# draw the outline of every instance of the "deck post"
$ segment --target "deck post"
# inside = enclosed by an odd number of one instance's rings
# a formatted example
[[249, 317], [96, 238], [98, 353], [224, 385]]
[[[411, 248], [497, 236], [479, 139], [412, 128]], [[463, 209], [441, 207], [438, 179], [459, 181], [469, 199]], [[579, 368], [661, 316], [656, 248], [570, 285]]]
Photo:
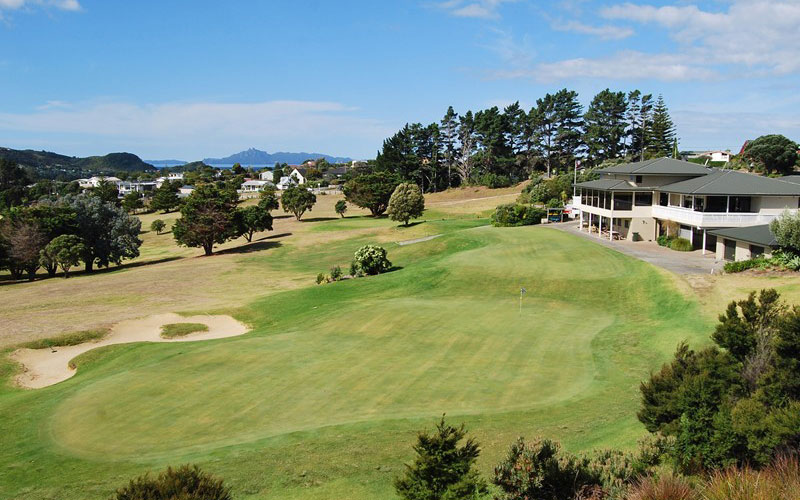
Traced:
[[581, 209], [579, 216], [579, 231], [582, 231], [583, 225], [583, 210]]
[[613, 224], [614, 220], [613, 217], [610, 217], [609, 220], [609, 241], [612, 241], [613, 239]]
[[707, 230], [705, 229], [703, 229], [703, 234], [702, 251], [702, 255], [705, 255], [706, 253], [706, 249], [707, 233], [706, 235]]

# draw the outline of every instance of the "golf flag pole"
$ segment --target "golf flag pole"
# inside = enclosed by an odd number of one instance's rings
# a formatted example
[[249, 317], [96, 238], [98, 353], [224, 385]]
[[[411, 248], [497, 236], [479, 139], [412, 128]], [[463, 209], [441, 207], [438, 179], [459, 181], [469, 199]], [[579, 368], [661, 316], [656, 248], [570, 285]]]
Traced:
[[522, 299], [523, 295], [527, 292], [526, 288], [521, 285], [520, 286], [520, 290], [519, 309], [521, 315], [522, 309]]

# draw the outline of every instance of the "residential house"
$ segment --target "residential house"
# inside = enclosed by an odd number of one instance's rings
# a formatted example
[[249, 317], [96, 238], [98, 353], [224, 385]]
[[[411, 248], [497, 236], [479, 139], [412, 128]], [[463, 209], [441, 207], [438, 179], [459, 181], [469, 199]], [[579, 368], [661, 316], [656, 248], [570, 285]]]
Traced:
[[97, 187], [101, 181], [105, 181], [116, 184], [123, 182], [119, 178], [112, 176], [94, 176], [90, 178], [76, 179], [81, 189], [88, 189]]
[[181, 172], [171, 172], [166, 176], [158, 177], [155, 182], [156, 182], [156, 188], [160, 188], [164, 182], [168, 181], [170, 182], [183, 181], [185, 175]]
[[713, 230], [708, 232], [716, 238], [716, 260], [748, 260], [762, 255], [768, 258], [772, 256], [772, 252], [779, 247], [778, 243], [768, 224], [761, 225]]
[[719, 150], [714, 151], [693, 151], [688, 153], [687, 159], [706, 159], [712, 162], [729, 162], [733, 156], [730, 150], [723, 151]]
[[265, 187], [273, 185], [271, 181], [263, 180], [259, 180], [249, 179], [242, 183], [240, 190], [244, 193], [250, 193], [259, 192], [263, 191]]
[[157, 187], [157, 181], [118, 181], [117, 186], [120, 197], [132, 192], [145, 193], [154, 191]]
[[271, 170], [263, 170], [259, 175], [260, 180], [274, 182], [273, 175], [273, 171]]
[[190, 185], [184, 185], [179, 188], [179, 191], [178, 196], [182, 198], [185, 197], [189, 196], [194, 190], [194, 186]]
[[710, 168], [690, 162], [665, 158], [612, 166], [600, 171], [601, 179], [577, 184], [574, 206], [580, 214], [581, 229], [596, 230], [599, 235], [634, 241], [654, 241], [670, 225], [677, 225], [678, 235], [691, 241], [696, 250], [717, 252], [717, 230], [755, 226], [767, 224], [787, 210], [797, 211], [800, 204], [800, 182], [763, 177], [738, 171]]
[[294, 181], [299, 185], [304, 185], [307, 181], [307, 169], [302, 167], [295, 167], [288, 176], [294, 178]]

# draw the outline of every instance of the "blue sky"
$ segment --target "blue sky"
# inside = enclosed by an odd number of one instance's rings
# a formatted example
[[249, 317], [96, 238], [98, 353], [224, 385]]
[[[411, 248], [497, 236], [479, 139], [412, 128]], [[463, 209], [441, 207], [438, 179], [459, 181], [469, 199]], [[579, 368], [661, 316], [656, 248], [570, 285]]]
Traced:
[[800, 139], [800, 1], [627, 2], [578, 0], [547, 2], [531, 0], [264, 1], [156, 0], [0, 0], [0, 146], [45, 149], [78, 156], [128, 150], [148, 159], [223, 156], [250, 147], [274, 151], [312, 151], [363, 158], [373, 157], [383, 139], [407, 122], [439, 120], [449, 104], [459, 112], [519, 101], [528, 108], [545, 93], [567, 87], [578, 91], [585, 105], [599, 89], [639, 90], [664, 95], [675, 120], [682, 149], [739, 148], [743, 140], [769, 132]]

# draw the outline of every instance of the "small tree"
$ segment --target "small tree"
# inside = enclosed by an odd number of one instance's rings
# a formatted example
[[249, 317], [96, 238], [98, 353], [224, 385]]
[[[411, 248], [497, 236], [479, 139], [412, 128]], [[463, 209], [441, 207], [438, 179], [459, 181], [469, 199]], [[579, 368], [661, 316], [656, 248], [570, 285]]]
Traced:
[[166, 225], [164, 221], [160, 219], [157, 219], [152, 222], [150, 227], [151, 231], [155, 231], [159, 236], [164, 229], [165, 229]]
[[365, 245], [357, 250], [354, 255], [353, 266], [350, 274], [355, 274], [376, 275], [388, 271], [392, 265], [388, 259], [386, 250], [381, 247], [373, 245]]
[[260, 199], [258, 203], [259, 207], [268, 212], [279, 208], [279, 200], [274, 187], [269, 186], [264, 188], [260, 195]]
[[298, 186], [291, 186], [282, 193], [281, 202], [284, 212], [289, 212], [293, 213], [298, 221], [299, 221], [304, 213], [311, 210], [316, 201], [316, 196], [305, 188]]
[[180, 188], [177, 183], [165, 181], [155, 192], [149, 206], [155, 211], [161, 210], [165, 213], [167, 213], [179, 206], [180, 202], [179, 194]]
[[273, 219], [270, 213], [259, 205], [255, 206], [249, 206], [238, 211], [239, 220], [242, 226], [241, 231], [248, 242], [252, 241], [253, 233], [263, 231], [272, 230]]
[[800, 254], [800, 213], [793, 213], [786, 211], [779, 217], [770, 222], [770, 230], [775, 236], [776, 240], [781, 247], [789, 249]]
[[7, 235], [9, 247], [9, 256], [17, 268], [27, 271], [29, 281], [34, 281], [36, 272], [40, 266], [40, 252], [46, 246], [47, 242], [44, 234], [35, 222], [23, 220], [11, 224], [10, 234]]
[[385, 172], [376, 172], [376, 173], [360, 175], [345, 183], [343, 190], [347, 200], [348, 201], [360, 207], [370, 210], [373, 216], [378, 216], [383, 214], [387, 210], [390, 198], [395, 188], [399, 182], [395, 175]]
[[408, 226], [409, 220], [413, 218], [418, 218], [424, 213], [424, 198], [418, 185], [411, 183], [402, 183], [396, 187], [390, 199], [387, 211], [391, 219], [396, 221], [403, 222], [403, 226]]
[[223, 243], [240, 235], [240, 226], [237, 222], [236, 211], [237, 194], [226, 189], [221, 190], [211, 184], [200, 185], [187, 199], [181, 208], [181, 217], [175, 223], [173, 227], [173, 234], [176, 241], [181, 245], [189, 247], [203, 247], [206, 256], [212, 255], [214, 245]]
[[413, 463], [406, 466], [405, 474], [394, 481], [395, 489], [401, 498], [408, 500], [434, 500], [479, 498], [488, 494], [487, 484], [474, 467], [480, 452], [479, 444], [471, 437], [459, 446], [467, 434], [463, 424], [459, 428], [447, 425], [443, 416], [434, 433], [419, 432], [414, 450], [417, 455]]
[[72, 267], [79, 264], [85, 251], [85, 246], [82, 240], [78, 236], [69, 234], [60, 236], [55, 238], [42, 250], [42, 258], [46, 259], [61, 268], [64, 273], [64, 277], [67, 278]]
[[169, 467], [155, 478], [152, 478], [147, 474], [130, 481], [127, 486], [119, 489], [114, 496], [113, 500], [232, 500], [230, 489], [224, 486], [223, 480], [214, 477], [202, 471], [196, 466], [185, 465], [175, 469]]
[[119, 205], [119, 191], [116, 184], [110, 182], [105, 179], [101, 179], [95, 188], [90, 189], [90, 194], [99, 198], [104, 202], [111, 203]]
[[347, 210], [347, 204], [345, 200], [340, 200], [336, 202], [335, 206], [335, 210], [337, 214], [339, 214], [343, 219]]
[[141, 193], [135, 192], [130, 192], [125, 195], [122, 200], [122, 207], [127, 211], [131, 213], [136, 213], [136, 211], [143, 208], [144, 204]]
[[782, 135], [776, 134], [762, 136], [748, 143], [744, 151], [744, 157], [759, 165], [768, 173], [775, 172], [787, 174], [792, 172], [797, 162], [798, 158], [797, 152], [798, 148], [797, 144]]

